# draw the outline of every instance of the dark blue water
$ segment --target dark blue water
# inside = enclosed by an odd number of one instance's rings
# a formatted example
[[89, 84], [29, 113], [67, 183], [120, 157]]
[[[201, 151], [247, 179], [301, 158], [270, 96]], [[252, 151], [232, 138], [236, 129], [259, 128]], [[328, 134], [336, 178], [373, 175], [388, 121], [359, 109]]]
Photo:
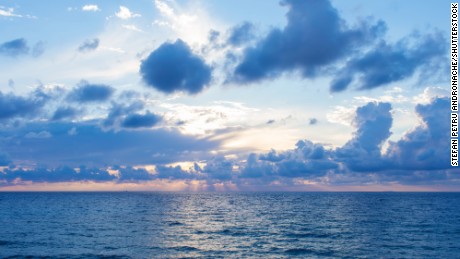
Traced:
[[296, 258], [460, 258], [460, 193], [0, 193], [0, 257], [22, 258], [27, 256], [36, 257], [48, 256], [63, 258]]

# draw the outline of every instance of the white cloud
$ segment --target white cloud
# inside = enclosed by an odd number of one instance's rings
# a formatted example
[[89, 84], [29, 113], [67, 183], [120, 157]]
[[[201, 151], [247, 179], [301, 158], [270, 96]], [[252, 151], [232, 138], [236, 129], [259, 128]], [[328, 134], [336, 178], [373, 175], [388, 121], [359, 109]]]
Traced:
[[134, 31], [139, 32], [143, 32], [143, 30], [139, 29], [137, 26], [133, 25], [122, 25], [123, 28]]
[[336, 106], [332, 112], [327, 113], [326, 117], [329, 122], [333, 123], [337, 123], [348, 126], [351, 126], [354, 118], [356, 109], [358, 107], [354, 106], [352, 107]]
[[440, 97], [444, 97], [449, 96], [449, 92], [447, 89], [439, 87], [426, 87], [422, 93], [413, 97], [413, 102], [417, 104], [419, 103], [422, 104], [426, 104], [430, 103], [433, 98]]
[[51, 133], [47, 131], [42, 131], [38, 133], [34, 132], [30, 132], [24, 136], [26, 137], [24, 138], [40, 138], [38, 139], [48, 138], [52, 137]]
[[140, 17], [142, 15], [131, 12], [128, 8], [124, 6], [120, 6], [119, 8], [120, 8], [118, 12], [115, 15], [119, 18], [125, 20], [136, 17]]
[[156, 19], [153, 23], [154, 26], [167, 27], [176, 33], [178, 38], [180, 38], [189, 44], [200, 43], [202, 44], [207, 42], [210, 29], [219, 29], [221, 26], [218, 21], [211, 19], [207, 13], [199, 6], [194, 6], [190, 5], [182, 8], [173, 1], [169, 1], [155, 0], [154, 3], [156, 8], [161, 15], [161, 19]]
[[14, 13], [14, 9], [12, 8], [8, 8], [1, 6], [0, 7], [0, 16], [13, 17], [22, 17], [22, 15], [16, 14]]
[[94, 11], [92, 12], [100, 11], [99, 7], [97, 6], [99, 5], [84, 5], [82, 8], [83, 11]]

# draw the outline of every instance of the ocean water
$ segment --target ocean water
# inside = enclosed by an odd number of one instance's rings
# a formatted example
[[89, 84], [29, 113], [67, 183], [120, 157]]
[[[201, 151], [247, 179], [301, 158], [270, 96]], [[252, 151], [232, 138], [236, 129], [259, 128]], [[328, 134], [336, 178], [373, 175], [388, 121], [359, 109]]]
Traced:
[[460, 193], [153, 193], [120, 192], [116, 193], [0, 193], [0, 258], [219, 258], [460, 258]]

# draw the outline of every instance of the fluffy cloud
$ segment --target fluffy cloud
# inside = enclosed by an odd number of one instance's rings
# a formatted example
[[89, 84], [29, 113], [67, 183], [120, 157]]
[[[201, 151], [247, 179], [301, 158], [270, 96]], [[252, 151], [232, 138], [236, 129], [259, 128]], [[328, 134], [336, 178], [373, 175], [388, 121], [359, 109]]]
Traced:
[[2, 6], [0, 6], [0, 16], [11, 17], [21, 17], [23, 16], [15, 13], [14, 12], [14, 8], [6, 8]]
[[[294, 184], [299, 181], [316, 182], [331, 184], [350, 184], [399, 182], [404, 184], [445, 183], [460, 177], [454, 174], [449, 162], [449, 112], [449, 98], [435, 98], [431, 103], [417, 106], [416, 111], [423, 123], [409, 132], [398, 141], [390, 142], [387, 153], [382, 152], [382, 145], [391, 134], [390, 130], [392, 122], [390, 103], [371, 102], [357, 109], [353, 124], [356, 128], [352, 138], [341, 147], [334, 149], [327, 148], [323, 145], [306, 140], [298, 141], [294, 149], [282, 151], [273, 150], [263, 154], [249, 154], [245, 160], [237, 156], [230, 158], [218, 155], [211, 157], [209, 152], [219, 146], [218, 142], [185, 136], [175, 131], [159, 130], [146, 130], [126, 131], [122, 129], [115, 131], [102, 130], [94, 123], [30, 123], [19, 129], [2, 128], [0, 134], [12, 136], [0, 142], [0, 150], [5, 150], [9, 153], [0, 153], [0, 165], [9, 167], [3, 168], [0, 177], [10, 185], [17, 179], [39, 182], [90, 181], [140, 182], [159, 179], [178, 180], [204, 180], [210, 184], [227, 182], [239, 185], [254, 184], [261, 186], [269, 186], [273, 183]], [[129, 118], [133, 111], [141, 108], [113, 104], [113, 110], [119, 110], [120, 118]], [[20, 169], [21, 161], [38, 161], [51, 167], [37, 167], [31, 170]], [[186, 168], [176, 164], [181, 161], [201, 161]], [[153, 171], [135, 165], [156, 165]], [[74, 168], [85, 163], [91, 170], [84, 167]]]
[[99, 39], [97, 38], [93, 38], [95, 39], [89, 39], [84, 42], [78, 47], [78, 51], [81, 52], [87, 52], [92, 51], [98, 48], [99, 44]]
[[79, 85], [68, 94], [67, 98], [72, 101], [84, 103], [91, 102], [99, 102], [108, 100], [112, 95], [115, 90], [111, 87], [106, 85], [100, 84], [91, 84], [83, 80]]
[[383, 170], [386, 166], [386, 164], [382, 159], [381, 154], [381, 150], [383, 142], [388, 139], [391, 134], [390, 129], [392, 125], [391, 105], [388, 103], [381, 103], [371, 102], [357, 109], [354, 121], [354, 126], [357, 128], [352, 139], [346, 143], [343, 147], [337, 149], [335, 153], [338, 160], [344, 162], [351, 171], [361, 171], [370, 172]]
[[119, 9], [119, 11], [114, 15], [119, 18], [125, 20], [136, 17], [140, 17], [142, 15], [131, 12], [128, 8], [124, 6], [120, 6]]
[[169, 94], [174, 92], [181, 91], [191, 94], [195, 94], [200, 92], [210, 83], [212, 68], [205, 63], [203, 59], [193, 53], [187, 44], [181, 40], [178, 40], [174, 43], [164, 43], [149, 55], [146, 59], [142, 61], [140, 68], [140, 72], [144, 82], [148, 85], [162, 92]]
[[28, 97], [17, 96], [13, 94], [4, 94], [0, 91], [0, 120], [3, 120], [18, 117], [29, 117], [36, 114], [41, 110], [44, 105], [48, 100], [47, 96], [41, 92], [37, 90]]
[[235, 81], [242, 82], [252, 82], [277, 76], [283, 72], [297, 70], [301, 71], [304, 77], [314, 77], [319, 69], [330, 64], [351, 53], [357, 48], [373, 40], [385, 31], [385, 25], [381, 22], [372, 25], [364, 22], [355, 28], [348, 27], [340, 17], [337, 11], [328, 0], [304, 1], [287, 0], [282, 3], [289, 8], [287, 15], [288, 24], [282, 29], [272, 29], [265, 38], [261, 39], [255, 46], [245, 49], [242, 61], [237, 65], [233, 76]]
[[394, 168], [409, 170], [445, 170], [451, 168], [450, 165], [450, 100], [447, 98], [436, 98], [429, 104], [416, 106], [416, 111], [418, 115], [422, 120], [422, 124], [408, 133], [399, 141], [390, 143], [388, 150], [388, 156]]

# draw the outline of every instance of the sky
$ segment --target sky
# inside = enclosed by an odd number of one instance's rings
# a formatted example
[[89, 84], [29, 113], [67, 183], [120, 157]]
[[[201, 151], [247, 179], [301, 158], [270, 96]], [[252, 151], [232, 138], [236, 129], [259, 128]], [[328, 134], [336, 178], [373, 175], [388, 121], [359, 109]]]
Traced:
[[0, 187], [0, 191], [125, 190], [138, 191], [460, 191], [460, 171], [450, 166], [449, 84], [450, 2], [442, 0], [414, 1], [351, 0], [213, 1], [206, 0], [58, 1], [45, 5], [39, 1], [15, 0], [0, 0]]

